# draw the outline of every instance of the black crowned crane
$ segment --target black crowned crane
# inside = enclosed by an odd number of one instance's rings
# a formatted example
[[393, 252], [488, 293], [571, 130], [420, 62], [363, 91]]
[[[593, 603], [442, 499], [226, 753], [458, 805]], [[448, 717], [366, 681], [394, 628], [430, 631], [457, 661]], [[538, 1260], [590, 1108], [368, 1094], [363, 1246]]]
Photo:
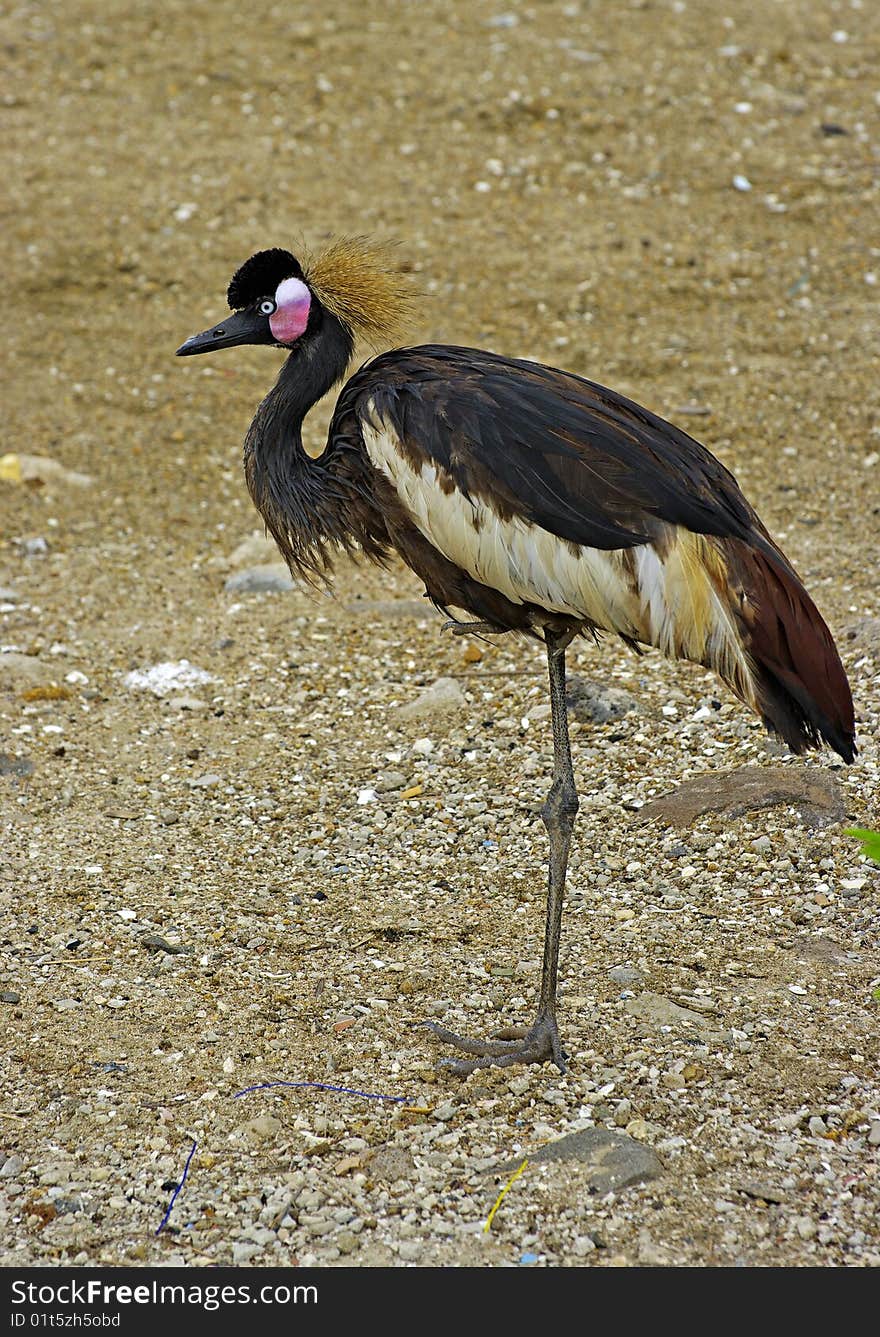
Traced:
[[243, 464], [252, 498], [294, 575], [313, 581], [327, 577], [337, 551], [359, 551], [380, 563], [395, 551], [425, 584], [427, 594], [442, 611], [463, 610], [475, 621], [455, 624], [488, 633], [519, 632], [544, 641], [548, 659], [554, 752], [553, 781], [542, 813], [551, 844], [545, 942], [537, 1015], [532, 1027], [511, 1037], [472, 1041], [432, 1024], [435, 1036], [472, 1057], [446, 1061], [455, 1071], [549, 1060], [565, 1070], [555, 1013], [562, 907], [571, 833], [578, 806], [567, 727], [564, 653], [574, 637], [607, 632], [709, 668], [797, 754], [827, 742], [847, 763], [855, 756], [853, 706], [849, 686], [830, 632], [795, 572], [725, 468], [701, 445], [676, 427], [613, 391], [562, 370], [465, 347], [430, 345], [396, 348], [367, 362], [342, 386], [322, 455], [314, 460], [302, 449], [302, 423], [313, 404], [347, 374], [358, 334], [374, 340], [390, 336], [410, 295], [407, 281], [362, 239], [336, 241], [305, 269], [286, 249], [261, 250], [237, 269], [228, 288], [229, 318], [181, 345], [182, 357], [250, 343], [282, 347], [288, 354], [275, 385], [261, 404], [246, 437]]

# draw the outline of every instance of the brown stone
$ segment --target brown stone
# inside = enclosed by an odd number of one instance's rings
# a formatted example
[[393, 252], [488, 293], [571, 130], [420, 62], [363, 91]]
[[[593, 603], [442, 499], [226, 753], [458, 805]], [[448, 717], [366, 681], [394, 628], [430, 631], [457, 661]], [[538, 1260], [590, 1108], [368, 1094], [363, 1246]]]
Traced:
[[732, 818], [770, 807], [793, 806], [806, 826], [816, 828], [826, 826], [844, 819], [845, 813], [843, 797], [836, 779], [830, 773], [798, 766], [748, 766], [727, 772], [705, 774], [685, 782], [675, 790], [643, 805], [639, 812], [639, 820], [654, 820], [678, 827], [688, 826], [697, 818], [708, 813], [720, 813]]

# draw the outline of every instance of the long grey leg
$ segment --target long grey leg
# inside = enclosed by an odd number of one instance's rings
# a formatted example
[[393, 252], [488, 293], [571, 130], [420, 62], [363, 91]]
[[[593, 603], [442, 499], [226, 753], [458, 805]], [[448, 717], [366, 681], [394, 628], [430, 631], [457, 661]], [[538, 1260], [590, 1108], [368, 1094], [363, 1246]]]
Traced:
[[[562, 912], [571, 836], [579, 805], [573, 772], [567, 716], [565, 654], [572, 635], [548, 632], [546, 636], [550, 685], [554, 756], [553, 783], [541, 813], [550, 841], [550, 856], [544, 952], [537, 1019], [552, 1023], [555, 1032], [555, 1013]], [[553, 1060], [561, 1067], [561, 1052]], [[554, 1049], [559, 1048], [557, 1037]]]
[[550, 841], [550, 855], [544, 952], [537, 1018], [527, 1032], [515, 1038], [473, 1042], [434, 1023], [425, 1023], [437, 1039], [478, 1057], [468, 1060], [442, 1060], [443, 1066], [463, 1075], [483, 1067], [552, 1060], [561, 1072], [565, 1071], [565, 1057], [560, 1044], [555, 1014], [562, 911], [572, 828], [579, 807], [572, 766], [565, 694], [565, 651], [573, 635], [546, 630], [554, 751], [553, 783], [541, 813]]

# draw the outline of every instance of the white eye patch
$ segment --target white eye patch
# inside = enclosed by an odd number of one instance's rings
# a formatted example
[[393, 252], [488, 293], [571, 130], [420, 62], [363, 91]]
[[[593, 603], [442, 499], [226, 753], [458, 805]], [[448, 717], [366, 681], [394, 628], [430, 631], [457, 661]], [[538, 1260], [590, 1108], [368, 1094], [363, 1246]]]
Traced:
[[275, 338], [282, 343], [291, 343], [303, 334], [307, 326], [311, 302], [311, 294], [306, 284], [298, 278], [287, 278], [279, 284], [275, 294], [276, 309], [269, 319], [269, 325]]

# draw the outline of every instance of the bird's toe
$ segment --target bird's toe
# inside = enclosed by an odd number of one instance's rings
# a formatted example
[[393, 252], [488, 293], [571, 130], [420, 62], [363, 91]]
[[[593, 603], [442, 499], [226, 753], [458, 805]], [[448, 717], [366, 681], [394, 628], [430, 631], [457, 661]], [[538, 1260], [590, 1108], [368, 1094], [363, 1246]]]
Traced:
[[507, 1067], [520, 1064], [553, 1062], [562, 1074], [566, 1069], [566, 1056], [561, 1047], [555, 1017], [539, 1017], [529, 1030], [508, 1028], [495, 1038], [484, 1040], [475, 1040], [461, 1036], [433, 1022], [423, 1023], [433, 1036], [442, 1043], [452, 1045], [473, 1058], [445, 1058], [438, 1061], [438, 1068], [463, 1077], [478, 1069], [490, 1067]]

